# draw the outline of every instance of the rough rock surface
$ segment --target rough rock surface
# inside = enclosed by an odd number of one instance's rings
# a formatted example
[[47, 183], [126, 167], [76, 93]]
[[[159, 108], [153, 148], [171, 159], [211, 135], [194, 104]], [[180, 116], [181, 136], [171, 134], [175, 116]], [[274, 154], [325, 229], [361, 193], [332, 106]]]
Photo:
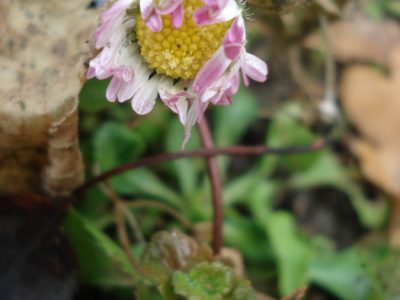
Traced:
[[74, 0], [65, 1], [51, 0], [46, 1], [34, 0], [1, 0], [0, 5], [0, 193], [46, 192], [55, 195], [66, 195], [83, 180], [83, 170], [81, 156], [78, 145], [77, 125], [78, 121], [77, 109], [78, 95], [83, 83], [79, 80], [80, 58], [86, 40], [90, 35], [96, 21], [96, 12], [89, 8], [90, 1]]

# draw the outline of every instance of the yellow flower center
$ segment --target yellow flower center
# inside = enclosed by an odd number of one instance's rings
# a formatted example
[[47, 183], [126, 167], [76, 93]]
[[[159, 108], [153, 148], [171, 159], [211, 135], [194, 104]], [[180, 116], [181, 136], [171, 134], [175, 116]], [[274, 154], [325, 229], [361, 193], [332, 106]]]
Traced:
[[202, 26], [198, 26], [193, 20], [192, 15], [198, 8], [204, 5], [201, 0], [184, 0], [184, 17], [182, 25], [179, 29], [174, 29], [171, 23], [171, 19], [169, 15], [162, 16], [163, 28], [160, 32], [153, 32], [147, 28], [140, 14], [136, 14], [136, 33], [142, 56], [151, 67], [155, 69], [158, 74], [165, 74], [176, 79], [194, 79], [197, 73], [204, 63], [208, 61], [221, 44], [224, 36], [232, 21], [217, 24]]

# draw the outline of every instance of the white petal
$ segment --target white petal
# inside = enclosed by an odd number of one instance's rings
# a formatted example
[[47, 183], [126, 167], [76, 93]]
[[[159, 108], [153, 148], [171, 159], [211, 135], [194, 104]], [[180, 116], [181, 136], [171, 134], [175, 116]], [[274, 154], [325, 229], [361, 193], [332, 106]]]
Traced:
[[132, 99], [132, 107], [135, 112], [142, 115], [149, 113], [152, 109], [154, 107], [158, 92], [157, 88], [160, 78], [155, 76], [149, 80], [146, 84], [139, 89]]

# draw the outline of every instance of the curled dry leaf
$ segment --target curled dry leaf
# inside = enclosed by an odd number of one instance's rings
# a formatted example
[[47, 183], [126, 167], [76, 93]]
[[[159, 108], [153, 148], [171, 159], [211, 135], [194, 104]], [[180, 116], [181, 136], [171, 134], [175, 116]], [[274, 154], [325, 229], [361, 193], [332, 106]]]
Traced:
[[239, 251], [233, 248], [229, 248], [225, 247], [221, 249], [220, 260], [226, 265], [230, 266], [233, 270], [236, 275], [244, 277], [245, 273], [244, 264], [242, 255]]
[[[333, 53], [336, 59], [342, 62], [357, 61], [373, 61], [389, 67], [388, 53], [400, 43], [400, 28], [395, 21], [373, 21], [362, 15], [359, 15], [350, 20], [339, 21], [332, 23], [329, 27], [328, 32]], [[324, 50], [324, 43], [321, 34], [317, 31], [306, 38], [304, 42], [305, 47], [320, 50]]]
[[0, 2], [0, 164], [0, 193], [19, 193], [45, 190], [54, 195], [66, 195], [83, 180], [82, 163], [78, 145], [77, 125], [78, 121], [77, 112], [78, 94], [82, 85], [78, 77], [78, 63], [82, 48], [94, 25], [96, 16], [94, 11], [87, 9], [89, 1], [75, 0], [64, 1], [52, 0], [47, 1], [4, 0]]
[[400, 127], [400, 48], [397, 48], [391, 52], [391, 64], [392, 68], [390, 76], [388, 77], [368, 66], [357, 66], [349, 67], [345, 72], [342, 79], [341, 90], [341, 99], [346, 113], [361, 134], [362, 138], [353, 143], [352, 147], [356, 154], [358, 154], [361, 160], [363, 170], [370, 179], [389, 193], [400, 197], [400, 141], [399, 137]]
[[[390, 194], [396, 199], [400, 199], [400, 140], [399, 136], [400, 128], [400, 46], [392, 50], [389, 56], [391, 70], [389, 77], [367, 66], [354, 66], [347, 69], [344, 74], [341, 85], [341, 97], [344, 109], [349, 117], [362, 136], [354, 140], [351, 144], [352, 151], [359, 157], [363, 172], [370, 180]], [[399, 206], [395, 204], [392, 214], [392, 242], [400, 247], [400, 217]]]

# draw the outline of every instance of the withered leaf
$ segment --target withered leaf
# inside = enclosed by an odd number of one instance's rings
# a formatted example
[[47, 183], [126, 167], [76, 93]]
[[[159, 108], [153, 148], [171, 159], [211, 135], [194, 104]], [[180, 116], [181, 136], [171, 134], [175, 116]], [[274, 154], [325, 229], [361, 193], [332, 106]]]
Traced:
[[[388, 20], [382, 21], [373, 21], [362, 15], [359, 15], [350, 20], [337, 21], [329, 25], [328, 33], [333, 54], [337, 60], [344, 62], [355, 61], [371, 61], [379, 63], [383, 65], [389, 66], [388, 53], [400, 43], [400, 28], [396, 22]], [[322, 38], [321, 33], [317, 31], [306, 38], [304, 42], [305, 47], [315, 49], [324, 50], [325, 48]]]

